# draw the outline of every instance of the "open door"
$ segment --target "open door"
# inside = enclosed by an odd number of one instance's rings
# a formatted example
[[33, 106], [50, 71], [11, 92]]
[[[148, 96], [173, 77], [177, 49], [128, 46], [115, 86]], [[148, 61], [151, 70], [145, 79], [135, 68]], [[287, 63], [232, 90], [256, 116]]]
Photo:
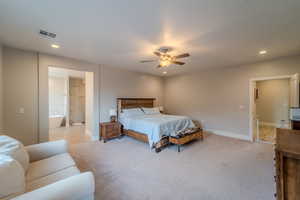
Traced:
[[251, 95], [252, 93], [251, 97], [252, 105], [252, 111], [251, 109], [252, 117], [251, 121], [252, 123], [252, 139], [253, 141], [257, 141], [259, 132], [258, 125], [257, 115], [256, 110], [256, 99], [258, 94], [257, 93], [257, 86], [256, 81], [252, 81], [251, 84], [252, 84], [251, 89], [252, 87]]
[[290, 107], [299, 107], [299, 89], [300, 85], [299, 80], [299, 74], [294, 74], [296, 75], [293, 75], [290, 81], [290, 92], [291, 96], [290, 101]]

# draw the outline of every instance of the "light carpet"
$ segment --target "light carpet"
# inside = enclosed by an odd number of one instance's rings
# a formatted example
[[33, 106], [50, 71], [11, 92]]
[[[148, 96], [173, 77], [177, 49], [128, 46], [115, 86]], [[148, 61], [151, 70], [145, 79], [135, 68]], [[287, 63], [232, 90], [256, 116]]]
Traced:
[[274, 188], [273, 149], [272, 145], [266, 144], [253, 143], [214, 135], [206, 135], [204, 141], [195, 141], [183, 147], [182, 152], [178, 153], [175, 146], [170, 146], [158, 154], [150, 151], [148, 145], [130, 138], [126, 137], [119, 139], [112, 140], [104, 144], [103, 142], [90, 142], [71, 145], [71, 152], [81, 171], [86, 171], [90, 170], [95, 174], [96, 188], [96, 200], [210, 200], [269, 200], [274, 199], [275, 186]]

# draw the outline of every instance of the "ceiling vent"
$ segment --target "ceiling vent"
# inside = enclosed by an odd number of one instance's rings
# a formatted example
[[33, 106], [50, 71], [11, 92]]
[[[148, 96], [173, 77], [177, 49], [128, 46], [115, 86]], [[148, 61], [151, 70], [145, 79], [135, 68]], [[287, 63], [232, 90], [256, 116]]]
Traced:
[[48, 32], [44, 30], [40, 30], [39, 34], [40, 32], [40, 35], [50, 38], [56, 38], [56, 34], [54, 33]]

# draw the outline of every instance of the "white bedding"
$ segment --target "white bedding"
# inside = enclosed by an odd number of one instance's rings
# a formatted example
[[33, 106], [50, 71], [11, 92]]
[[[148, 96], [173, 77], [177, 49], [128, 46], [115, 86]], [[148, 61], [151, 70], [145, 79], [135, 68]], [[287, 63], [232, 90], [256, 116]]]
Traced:
[[150, 147], [159, 142], [162, 136], [176, 136], [180, 132], [188, 128], [195, 128], [195, 126], [191, 119], [185, 116], [172, 115], [158, 114], [146, 114], [148, 115], [133, 116], [129, 117], [121, 116], [119, 120], [123, 125], [125, 129], [132, 130], [141, 133], [146, 134], [148, 137]]

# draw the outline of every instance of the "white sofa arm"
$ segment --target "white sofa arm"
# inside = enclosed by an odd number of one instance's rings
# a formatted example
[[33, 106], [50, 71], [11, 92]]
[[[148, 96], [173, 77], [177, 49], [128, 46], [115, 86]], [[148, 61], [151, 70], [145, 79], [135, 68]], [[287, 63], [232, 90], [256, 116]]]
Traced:
[[54, 183], [38, 189], [28, 193], [23, 194], [12, 199], [13, 200], [93, 200], [94, 198], [95, 187], [94, 182], [94, 175], [90, 172], [86, 172], [81, 174], [73, 176], [68, 178]]
[[30, 158], [30, 162], [31, 162], [43, 159], [59, 154], [68, 152], [68, 145], [67, 141], [63, 140], [58, 140], [60, 141], [47, 142], [38, 144], [30, 145], [25, 147], [28, 153]]

